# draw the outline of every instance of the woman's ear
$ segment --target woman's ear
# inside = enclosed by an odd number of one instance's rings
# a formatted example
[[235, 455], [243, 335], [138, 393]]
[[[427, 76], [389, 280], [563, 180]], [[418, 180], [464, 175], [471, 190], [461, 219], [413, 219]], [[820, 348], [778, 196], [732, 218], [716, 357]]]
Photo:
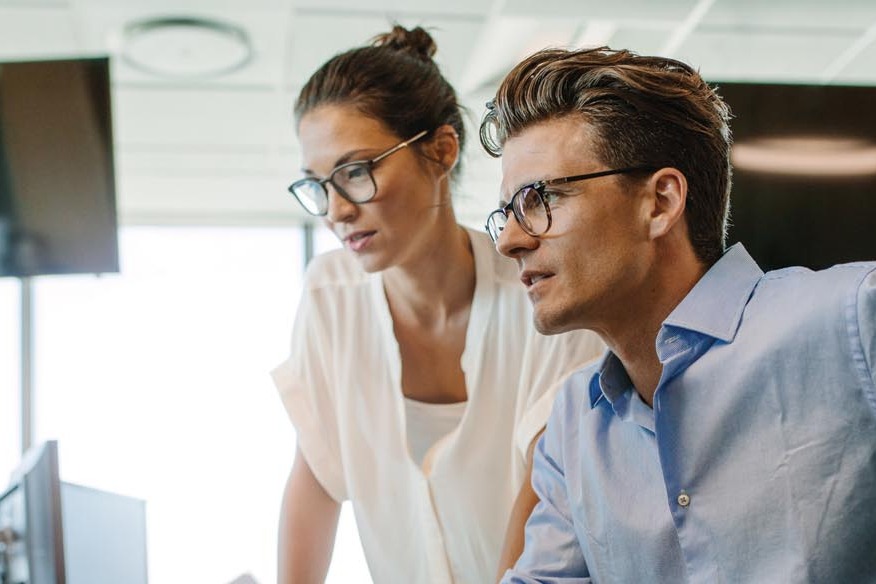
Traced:
[[649, 219], [649, 234], [652, 239], [656, 239], [669, 233], [683, 218], [686, 205], [688, 187], [685, 175], [679, 169], [668, 167], [661, 169], [654, 173], [648, 183], [649, 192], [652, 202]]
[[424, 146], [427, 157], [437, 163], [442, 169], [442, 175], [449, 175], [457, 163], [460, 152], [459, 138], [455, 129], [448, 124], [444, 124], [435, 129], [431, 138]]

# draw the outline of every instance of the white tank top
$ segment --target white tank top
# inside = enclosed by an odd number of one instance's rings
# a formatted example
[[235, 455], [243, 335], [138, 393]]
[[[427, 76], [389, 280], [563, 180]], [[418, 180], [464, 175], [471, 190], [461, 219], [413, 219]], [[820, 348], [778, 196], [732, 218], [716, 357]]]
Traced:
[[437, 441], [449, 433], [459, 425], [466, 408], [467, 401], [447, 404], [437, 404], [423, 402], [404, 397], [408, 446], [411, 456], [418, 466], [422, 466], [426, 453]]

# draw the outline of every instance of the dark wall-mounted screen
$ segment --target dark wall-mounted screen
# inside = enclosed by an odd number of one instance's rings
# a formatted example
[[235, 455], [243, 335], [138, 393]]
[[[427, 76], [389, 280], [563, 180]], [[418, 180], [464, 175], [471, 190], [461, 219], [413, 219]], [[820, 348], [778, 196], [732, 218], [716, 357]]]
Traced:
[[762, 267], [768, 269], [794, 265], [821, 268], [842, 262], [876, 259], [876, 87], [749, 84], [718, 82], [718, 91], [733, 110], [732, 128], [734, 136], [734, 182], [731, 197], [731, 225], [728, 242], [741, 241]]
[[107, 58], [0, 63], [0, 276], [27, 276], [47, 274], [118, 272], [117, 227], [110, 96], [109, 63]]

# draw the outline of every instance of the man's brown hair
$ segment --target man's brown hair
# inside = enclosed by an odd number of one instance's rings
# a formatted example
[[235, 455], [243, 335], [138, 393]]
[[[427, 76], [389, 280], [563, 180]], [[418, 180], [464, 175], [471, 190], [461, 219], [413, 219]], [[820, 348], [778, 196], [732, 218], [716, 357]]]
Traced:
[[596, 134], [596, 155], [610, 168], [641, 166], [678, 168], [689, 183], [685, 215], [691, 242], [698, 258], [707, 265], [714, 263], [724, 252], [731, 183], [729, 109], [713, 89], [689, 66], [673, 59], [638, 55], [633, 52], [602, 47], [588, 50], [547, 49], [537, 52], [517, 65], [503, 80], [481, 123], [480, 136], [482, 145], [493, 156], [500, 157], [505, 141], [537, 123], [570, 116], [590, 125]]

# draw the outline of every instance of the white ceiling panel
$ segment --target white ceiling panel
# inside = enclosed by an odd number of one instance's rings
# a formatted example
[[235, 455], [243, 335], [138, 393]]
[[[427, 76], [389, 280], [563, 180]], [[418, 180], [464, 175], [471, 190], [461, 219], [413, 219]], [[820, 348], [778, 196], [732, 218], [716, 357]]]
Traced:
[[863, 30], [876, 22], [876, 0], [848, 0], [836, 1], [814, 0], [776, 1], [754, 0], [716, 0], [702, 20], [702, 25], [709, 27], [715, 26], [736, 28], [741, 35], [747, 30], [768, 29], [808, 29], [814, 37], [821, 31], [835, 29]]
[[[294, 84], [296, 91], [322, 63], [336, 54], [350, 48], [368, 43], [374, 36], [389, 31], [393, 21], [381, 16], [346, 16], [304, 13], [293, 19], [287, 73], [290, 85]], [[427, 21], [415, 16], [400, 16], [397, 22], [407, 27], [421, 26], [430, 32], [438, 47], [435, 59], [445, 76], [451, 80], [459, 78], [471, 53], [480, 25], [478, 21], [449, 18], [433, 18]]]
[[699, 0], [662, 0], [658, 2], [651, 0], [628, 0], [609, 2], [598, 0], [540, 0], [536, 2], [529, 0], [507, 0], [503, 9], [505, 15], [525, 15], [547, 17], [553, 16], [572, 17], [583, 19], [678, 21], [682, 21], [697, 4]]
[[876, 85], [876, 43], [871, 43], [868, 47], [863, 50], [850, 62], [840, 71], [836, 75], [832, 76], [832, 82], [837, 83], [860, 85]]
[[671, 34], [671, 30], [648, 30], [639, 28], [627, 27], [620, 27], [612, 36], [608, 43], [611, 48], [618, 49], [629, 49], [641, 55], [655, 55], [660, 54], [663, 48], [667, 43]]
[[421, 18], [445, 18], [449, 16], [460, 16], [483, 15], [489, 12], [496, 0], [442, 0], [438, 5], [432, 0], [369, 0], [366, 4], [359, 0], [295, 0], [295, 6], [301, 13], [340, 13], [365, 17], [375, 14], [380, 14], [389, 16], [402, 15], [416, 15]]
[[756, 34], [750, 33], [743, 37], [727, 32], [698, 31], [693, 33], [680, 48], [675, 56], [698, 68], [701, 74], [708, 79], [732, 81], [760, 81], [815, 83], [820, 82], [821, 74], [825, 69], [852, 41], [853, 37], [837, 33], [816, 37], [806, 34]]
[[147, 87], [120, 87], [114, 92], [115, 136], [120, 148], [133, 147], [141, 150], [152, 145], [155, 149], [187, 147], [204, 149], [229, 148], [249, 149], [277, 144], [281, 135], [285, 133], [290, 118], [285, 98], [281, 93], [273, 91], [237, 89], [218, 91], [206, 89], [193, 89], [169, 91]]
[[549, 47], [569, 47], [578, 35], [583, 25], [576, 19], [545, 18], [539, 19], [530, 17], [512, 16], [504, 16], [492, 19], [480, 32], [471, 54], [463, 61], [465, 66], [460, 76], [451, 78], [462, 95], [478, 91], [489, 86], [496, 86], [501, 78], [518, 62], [535, 51]]
[[78, 45], [78, 37], [74, 25], [74, 20], [69, 8], [63, 5], [35, 3], [26, 7], [18, 4], [11, 6], [0, 5], [0, 59], [17, 60], [60, 58], [76, 55], [82, 52]]

